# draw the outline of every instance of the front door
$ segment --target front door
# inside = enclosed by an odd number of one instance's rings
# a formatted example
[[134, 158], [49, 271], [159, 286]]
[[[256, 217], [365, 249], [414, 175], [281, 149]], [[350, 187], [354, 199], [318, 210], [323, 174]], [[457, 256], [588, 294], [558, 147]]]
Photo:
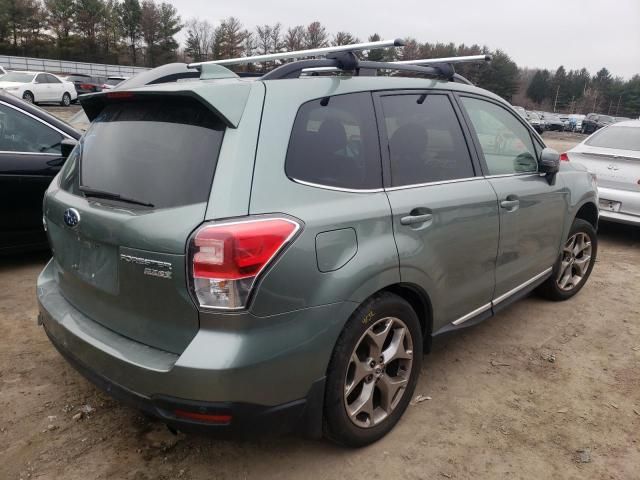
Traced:
[[434, 332], [450, 323], [459, 324], [477, 314], [488, 311], [494, 289], [494, 271], [498, 245], [499, 227], [496, 195], [489, 182], [479, 175], [479, 168], [473, 161], [451, 98], [447, 94], [424, 92], [380, 93], [376, 100], [380, 124], [382, 148], [387, 173], [386, 188], [392, 211], [394, 233], [399, 255], [400, 274], [402, 282], [419, 286], [427, 292], [432, 303]]
[[44, 193], [52, 179], [59, 170], [64, 161], [61, 155], [60, 145], [63, 135], [55, 130], [7, 104], [0, 102], [0, 233], [0, 252], [15, 248], [19, 249], [46, 244], [46, 238], [42, 223], [42, 205]]
[[497, 194], [500, 213], [500, 243], [496, 271], [496, 289], [493, 302], [498, 303], [506, 298], [517, 289], [548, 274], [558, 258], [568, 200], [568, 190], [557, 177], [551, 186], [544, 176], [538, 173], [538, 153], [541, 149], [541, 145], [536, 146], [530, 130], [508, 109], [496, 102], [477, 97], [461, 96], [460, 100], [474, 132], [474, 137], [481, 155], [486, 177]]

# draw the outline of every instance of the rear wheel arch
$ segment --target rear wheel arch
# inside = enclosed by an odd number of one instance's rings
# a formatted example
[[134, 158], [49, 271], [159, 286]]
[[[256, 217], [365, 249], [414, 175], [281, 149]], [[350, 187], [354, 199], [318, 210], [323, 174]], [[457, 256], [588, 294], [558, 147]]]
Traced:
[[433, 313], [431, 301], [428, 295], [423, 289], [416, 285], [405, 283], [398, 283], [384, 288], [380, 291], [387, 291], [396, 294], [408, 302], [416, 313], [422, 326], [423, 339], [430, 339], [433, 325], [432, 324]]

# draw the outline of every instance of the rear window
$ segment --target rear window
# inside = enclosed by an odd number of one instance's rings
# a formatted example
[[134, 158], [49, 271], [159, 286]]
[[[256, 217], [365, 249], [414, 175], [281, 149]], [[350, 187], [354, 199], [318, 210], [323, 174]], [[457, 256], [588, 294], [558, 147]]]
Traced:
[[640, 127], [615, 126], [600, 130], [585, 142], [588, 146], [637, 151], [640, 151]]
[[165, 208], [204, 202], [208, 199], [216, 164], [224, 133], [224, 126], [212, 112], [196, 101], [187, 97], [173, 98], [139, 100], [108, 105], [93, 122], [81, 141], [80, 185], [85, 188], [107, 192], [151, 204], [156, 208]]
[[378, 135], [371, 95], [367, 93], [355, 93], [314, 100], [306, 103], [301, 106], [296, 117], [291, 136], [285, 164], [286, 174], [293, 179], [332, 187], [352, 189], [368, 189], [381, 188], [382, 182]]

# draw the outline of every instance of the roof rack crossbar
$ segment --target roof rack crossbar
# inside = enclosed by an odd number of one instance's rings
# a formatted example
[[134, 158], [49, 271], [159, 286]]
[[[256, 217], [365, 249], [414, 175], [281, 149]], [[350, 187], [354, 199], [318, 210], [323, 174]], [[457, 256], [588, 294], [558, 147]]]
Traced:
[[295, 59], [309, 57], [322, 56], [333, 53], [344, 52], [350, 52], [391, 47], [400, 47], [405, 45], [404, 40], [398, 38], [393, 40], [384, 40], [346, 45], [342, 45], [287, 52], [281, 52], [269, 54], [235, 58], [192, 63], [188, 64], [188, 68], [196, 68], [204, 64], [233, 65], [270, 61], [284, 59]]
[[391, 70], [412, 72], [430, 76], [452, 80], [455, 74], [453, 68], [446, 64], [442, 64], [431, 66], [424, 66], [405, 64], [400, 64], [389, 62], [365, 61], [359, 61], [356, 67], [352, 69], [343, 68], [341, 59], [312, 59], [299, 61], [282, 65], [267, 73], [260, 79], [265, 80], [269, 80], [293, 78], [297, 78], [301, 73], [344, 72], [364, 70]]
[[463, 63], [477, 63], [488, 62], [492, 60], [492, 56], [487, 54], [482, 55], [465, 56], [453, 57], [435, 58], [423, 59], [419, 59], [399, 61], [391, 62], [395, 64], [406, 65], [426, 65], [438, 63], [446, 63], [450, 64]]

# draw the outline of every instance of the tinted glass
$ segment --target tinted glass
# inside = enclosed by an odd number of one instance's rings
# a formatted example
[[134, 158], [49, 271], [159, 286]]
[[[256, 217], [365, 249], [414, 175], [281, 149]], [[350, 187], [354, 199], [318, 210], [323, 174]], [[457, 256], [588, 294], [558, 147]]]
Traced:
[[528, 129], [509, 111], [491, 102], [468, 97], [462, 97], [462, 102], [469, 116], [480, 143], [488, 169], [489, 175], [497, 175], [533, 172], [537, 171], [536, 151]]
[[61, 83], [61, 81], [53, 75], [47, 74], [46, 76], [49, 83], [58, 84], [56, 83]]
[[32, 81], [35, 76], [32, 74], [16, 72], [8, 72], [3, 76], [2, 81], [5, 82], [11, 82], [28, 83]]
[[342, 188], [361, 189], [380, 188], [382, 184], [378, 137], [371, 96], [368, 92], [323, 98], [302, 104], [297, 114], [290, 139], [285, 165], [286, 174], [291, 178], [318, 184]]
[[41, 84], [45, 84], [48, 83], [47, 76], [48, 75], [42, 74], [38, 74], [35, 79], [35, 83]]
[[152, 204], [158, 208], [172, 207], [202, 202], [208, 199], [213, 176], [225, 128], [212, 112], [194, 100], [184, 97], [131, 101], [108, 105], [93, 122], [81, 142], [81, 186], [117, 194]]
[[585, 142], [588, 146], [618, 149], [640, 151], [640, 127], [615, 126], [606, 128], [600, 130]]
[[49, 127], [29, 116], [5, 105], [0, 102], [0, 151], [60, 154], [60, 145], [63, 135]]
[[382, 104], [391, 168], [392, 186], [412, 185], [431, 182], [473, 177], [474, 173], [468, 149], [459, 123], [449, 99], [444, 95], [411, 95], [382, 96]]

